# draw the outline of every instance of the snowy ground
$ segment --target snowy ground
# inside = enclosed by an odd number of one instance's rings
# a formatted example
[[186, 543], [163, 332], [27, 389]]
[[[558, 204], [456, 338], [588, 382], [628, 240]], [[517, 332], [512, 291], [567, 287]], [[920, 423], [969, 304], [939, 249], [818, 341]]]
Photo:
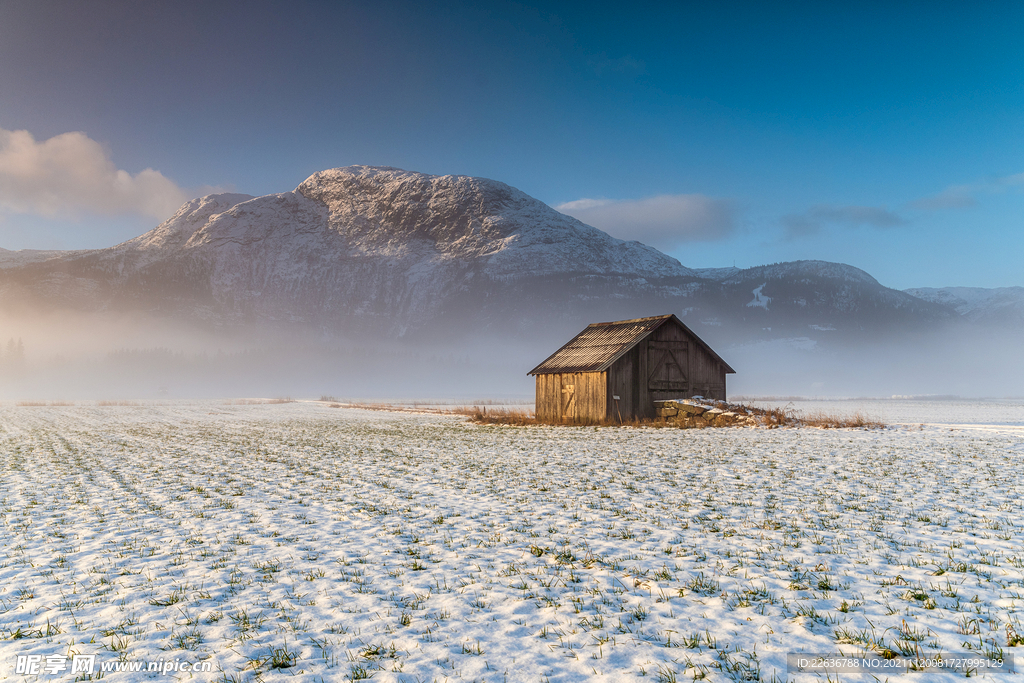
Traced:
[[[860, 646], [900, 653], [969, 652], [1007, 657], [1023, 649], [1006, 638], [1024, 631], [1020, 611], [1024, 604], [1024, 433], [1014, 426], [969, 429], [929, 423], [880, 431], [767, 429], [647, 430], [603, 428], [518, 428], [469, 425], [457, 417], [330, 408], [316, 403], [241, 405], [207, 402], [144, 406], [0, 406], [0, 679], [72, 681], [78, 674], [18, 674], [18, 656], [96, 654], [96, 662], [209, 662], [210, 673], [168, 673], [179, 680], [384, 681], [825, 680], [825, 676], [787, 674], [787, 652], [854, 652]], [[110, 680], [164, 679], [157, 673], [120, 674]], [[964, 674], [940, 673], [927, 680], [960, 679]], [[843, 680], [876, 680], [868, 675], [842, 675]], [[914, 673], [882, 678], [923, 680]]]

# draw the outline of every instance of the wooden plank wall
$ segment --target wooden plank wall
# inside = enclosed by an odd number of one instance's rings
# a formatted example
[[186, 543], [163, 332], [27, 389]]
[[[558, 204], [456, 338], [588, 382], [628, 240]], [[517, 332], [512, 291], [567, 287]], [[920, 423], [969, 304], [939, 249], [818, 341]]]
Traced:
[[692, 344], [690, 358], [691, 396], [698, 395], [717, 400], [726, 400], [726, 389], [725, 370], [721, 363], [702, 347], [696, 344]]
[[547, 374], [540, 374], [535, 376], [536, 384], [535, 410], [538, 420], [549, 422], [555, 421], [559, 410], [560, 386], [559, 375]]
[[[646, 352], [642, 355], [648, 362], [644, 376], [645, 401], [643, 403], [643, 416], [650, 418], [655, 416], [654, 401], [686, 397], [690, 396], [692, 385], [689, 381], [692, 374], [690, 370], [692, 350], [695, 345], [684, 329], [670, 321], [658, 328], [641, 343]], [[671, 343], [677, 346], [676, 356], [683, 365], [682, 370], [688, 380], [684, 387], [680, 389], [661, 391], [651, 390], [646, 383], [655, 369], [650, 366], [652, 354], [646, 351], [650, 342]]]
[[536, 376], [536, 412], [539, 420], [552, 422], [588, 422], [605, 420], [607, 413], [607, 393], [608, 381], [606, 372], [542, 374]]
[[[610, 419], [619, 419], [620, 414], [623, 420], [632, 419], [636, 414], [635, 410], [639, 399], [638, 386], [634, 380], [637, 361], [637, 355], [635, 347], [613, 364], [608, 371], [607, 407], [606, 411]], [[617, 406], [614, 398], [615, 394], [620, 397]]]
[[648, 389], [647, 381], [649, 376], [646, 338], [635, 345], [609, 368], [608, 411], [611, 416], [618, 418], [611, 395], [620, 395], [619, 409], [624, 420], [642, 417], [654, 417], [653, 400]]
[[718, 400], [726, 400], [725, 377], [726, 373], [720, 361], [707, 351], [702, 344], [680, 327], [670, 323], [664, 325], [653, 333], [648, 339], [653, 340], [676, 340], [688, 342], [688, 368], [687, 377], [689, 381], [689, 387], [685, 395], [690, 396], [700, 395]]
[[[655, 417], [654, 401], [669, 398], [689, 397], [699, 395], [719, 400], [726, 400], [725, 371], [721, 363], [705, 350], [703, 346], [676, 324], [667, 323], [639, 342], [608, 369], [608, 388], [606, 394], [606, 414], [611, 418], [617, 418], [616, 407], [612, 395], [620, 395], [619, 406], [623, 419]], [[688, 387], [681, 391], [651, 392], [648, 387], [648, 379], [650, 375], [648, 345], [649, 341], [685, 343]]]

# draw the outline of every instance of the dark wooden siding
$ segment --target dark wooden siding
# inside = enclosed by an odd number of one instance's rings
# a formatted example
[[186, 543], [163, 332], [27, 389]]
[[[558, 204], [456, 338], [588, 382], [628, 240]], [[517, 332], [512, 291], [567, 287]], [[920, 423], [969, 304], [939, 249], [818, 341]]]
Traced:
[[644, 417], [655, 417], [654, 401], [691, 396], [691, 362], [693, 342], [682, 328], [669, 322], [652, 332], [640, 345], [646, 347], [646, 364], [643, 376], [646, 378], [646, 398], [642, 405]]
[[654, 401], [676, 398], [685, 398], [697, 395], [719, 400], [726, 400], [725, 381], [725, 367], [679, 326], [667, 322], [638, 343], [608, 368], [607, 413], [610, 418], [617, 419], [618, 414], [613, 396], [619, 395], [618, 409], [623, 419], [638, 418], [653, 418], [655, 414]]
[[700, 395], [712, 399], [726, 401], [726, 372], [721, 363], [703, 349], [695, 345], [691, 345], [695, 352], [691, 354], [691, 391], [690, 396]]
[[[639, 397], [636, 384], [633, 379], [636, 362], [635, 348], [628, 352], [608, 369], [607, 414], [610, 419], [629, 419], [634, 416]], [[615, 401], [614, 396], [619, 396], [619, 401]]]

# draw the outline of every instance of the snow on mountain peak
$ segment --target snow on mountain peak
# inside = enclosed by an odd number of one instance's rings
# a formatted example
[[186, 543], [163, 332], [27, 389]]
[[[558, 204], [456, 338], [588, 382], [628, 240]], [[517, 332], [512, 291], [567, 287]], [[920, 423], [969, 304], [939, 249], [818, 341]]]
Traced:
[[328, 206], [331, 227], [357, 247], [366, 251], [397, 247], [403, 251], [415, 243], [433, 250], [438, 257], [471, 260], [486, 258], [486, 273], [494, 278], [560, 272], [626, 273], [651, 276], [693, 275], [691, 271], [661, 252], [635, 242], [623, 242], [561, 213], [505, 183], [484, 178], [450, 175], [436, 176], [388, 167], [351, 166], [314, 173], [296, 189], [300, 194]]
[[[623, 241], [561, 213], [506, 183], [476, 177], [417, 173], [390, 167], [353, 166], [316, 172], [291, 191], [258, 197], [241, 194], [217, 194], [190, 200], [160, 226], [137, 238], [107, 249], [35, 254], [0, 251], [0, 292], [19, 292], [42, 301], [102, 309], [141, 306], [225, 326], [262, 321], [277, 325], [305, 324], [349, 334], [401, 334], [417, 330], [448, 335], [459, 325], [464, 330], [519, 330], [524, 324], [546, 329], [551, 319], [612, 319], [682, 309], [704, 324], [753, 329], [757, 335], [773, 329], [832, 330], [841, 321], [858, 329], [903, 320], [930, 322], [949, 319], [945, 308], [884, 287], [859, 268], [821, 261], [797, 261], [741, 270], [732, 268], [692, 270], [657, 250], [634, 241]], [[991, 300], [1001, 316], [1017, 308], [1017, 292], [1009, 292], [1006, 299]], [[966, 299], [965, 291], [948, 291], [947, 298]]]
[[538, 279], [590, 277], [622, 287], [650, 288], [649, 278], [692, 276], [692, 272], [674, 259], [640, 243], [619, 240], [559, 212], [503, 182], [467, 176], [436, 176], [387, 167], [352, 166], [316, 172], [292, 191], [256, 197], [238, 194], [211, 195], [191, 200], [153, 231], [112, 248], [89, 251], [90, 267], [137, 300], [152, 289], [152, 297], [228, 320], [338, 321], [355, 319], [388, 321], [399, 329], [424, 324], [457, 299], [500, 297], [516, 282], [542, 292]]
[[502, 278], [561, 273], [624, 274], [636, 277], [692, 276], [692, 272], [667, 255], [639, 243], [622, 241], [561, 213], [505, 183], [484, 178], [453, 175], [436, 176], [389, 167], [351, 166], [315, 172], [293, 191], [254, 198], [240, 193], [211, 195], [186, 202], [176, 214], [155, 229], [120, 246], [140, 252], [142, 262], [150, 262], [157, 252], [180, 249], [199, 250], [245, 248], [256, 243], [276, 243], [278, 262], [284, 253], [295, 249], [297, 257], [315, 247], [320, 257], [341, 261], [384, 258], [422, 274], [429, 263], [458, 262], [475, 267], [489, 277]]
[[153, 230], [124, 243], [140, 249], [181, 248], [197, 230], [210, 221], [213, 216], [226, 212], [238, 204], [254, 199], [251, 195], [236, 193], [219, 193], [196, 198], [187, 202], [171, 217]]

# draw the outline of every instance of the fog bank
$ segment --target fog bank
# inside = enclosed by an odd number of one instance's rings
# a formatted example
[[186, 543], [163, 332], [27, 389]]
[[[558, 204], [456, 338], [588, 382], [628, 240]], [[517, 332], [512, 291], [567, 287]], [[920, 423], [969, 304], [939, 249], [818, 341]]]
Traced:
[[[533, 397], [533, 379], [525, 374], [578, 331], [574, 324], [553, 323], [550, 334], [532, 339], [454, 337], [450, 339], [355, 341], [299, 329], [283, 332], [259, 328], [218, 332], [154, 317], [107, 314], [24, 315], [0, 317], [0, 398], [10, 400], [254, 397], [315, 397], [329, 395], [356, 400], [429, 398], [467, 400]], [[1013, 331], [960, 327], [937, 333], [852, 341], [815, 342], [809, 339], [782, 339], [732, 343], [726, 337], [707, 340], [738, 373], [727, 378], [729, 395], [842, 397], [940, 394], [970, 397], [1013, 396], [1024, 394], [1024, 356], [1019, 349], [1019, 336]]]

